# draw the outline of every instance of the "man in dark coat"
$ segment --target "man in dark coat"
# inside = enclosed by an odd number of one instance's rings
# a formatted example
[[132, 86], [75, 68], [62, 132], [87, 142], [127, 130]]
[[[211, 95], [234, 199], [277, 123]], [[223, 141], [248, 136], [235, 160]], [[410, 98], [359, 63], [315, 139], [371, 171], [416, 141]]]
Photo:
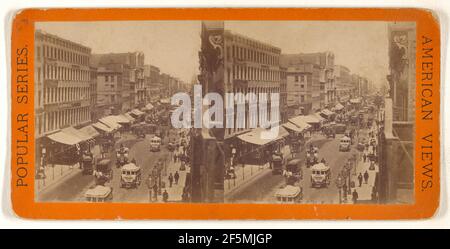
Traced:
[[358, 178], [359, 183], [359, 187], [361, 187], [363, 179], [363, 177], [361, 173], [359, 173]]
[[168, 201], [169, 195], [167, 191], [168, 190], [164, 190], [163, 195], [163, 201], [166, 202]]
[[354, 204], [357, 204], [358, 198], [359, 197], [357, 191], [356, 193], [356, 189], [354, 189], [352, 195], [352, 199]]
[[178, 171], [176, 171], [174, 175], [175, 185], [179, 184], [178, 183], [179, 177], [180, 177]]
[[367, 171], [367, 169], [364, 174], [364, 181], [366, 185], [368, 183], [369, 175]]
[[170, 173], [168, 178], [169, 182], [169, 187], [172, 187], [172, 184], [174, 179], [172, 173]]

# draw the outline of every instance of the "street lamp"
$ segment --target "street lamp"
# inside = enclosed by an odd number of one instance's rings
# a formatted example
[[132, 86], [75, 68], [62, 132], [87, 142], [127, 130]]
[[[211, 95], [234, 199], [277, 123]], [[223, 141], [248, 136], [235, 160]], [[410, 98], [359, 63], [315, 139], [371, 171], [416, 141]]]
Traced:
[[342, 202], [342, 188], [344, 184], [344, 180], [341, 175], [340, 172], [336, 180], [336, 187], [337, 185], [339, 192], [338, 190], [339, 196], [339, 204], [343, 203]]
[[348, 179], [348, 183], [347, 194], [351, 194], [351, 166], [352, 168], [350, 161], [349, 161], [345, 164], [344, 169], [345, 175]]

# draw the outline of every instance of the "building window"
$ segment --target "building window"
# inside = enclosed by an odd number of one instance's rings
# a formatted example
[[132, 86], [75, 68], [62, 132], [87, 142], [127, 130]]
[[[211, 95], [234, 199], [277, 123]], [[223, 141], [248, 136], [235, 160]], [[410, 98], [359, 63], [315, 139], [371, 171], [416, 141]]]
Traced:
[[109, 82], [109, 76], [106, 75], [105, 78], [105, 82]]
[[298, 82], [299, 80], [299, 76], [295, 76], [295, 82]]

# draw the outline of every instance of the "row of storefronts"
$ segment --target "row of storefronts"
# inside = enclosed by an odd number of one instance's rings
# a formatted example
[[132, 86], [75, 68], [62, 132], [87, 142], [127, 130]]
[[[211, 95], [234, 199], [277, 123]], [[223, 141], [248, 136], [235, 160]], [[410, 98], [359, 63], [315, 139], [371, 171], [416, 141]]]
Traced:
[[311, 137], [314, 132], [321, 131], [327, 125], [338, 121], [343, 122], [349, 120], [349, 115], [356, 115], [356, 111], [361, 104], [362, 100], [358, 99], [350, 99], [346, 102], [342, 103], [338, 103], [334, 106], [309, 115], [300, 115], [290, 118], [278, 127], [278, 134], [276, 138], [268, 139], [264, 139], [262, 135], [262, 131], [269, 131], [262, 128], [256, 128], [239, 135], [233, 137], [226, 140], [226, 158], [230, 160], [227, 162], [228, 168], [238, 165], [243, 165], [247, 164], [256, 165], [264, 165], [270, 161], [274, 153], [280, 153], [283, 147], [288, 145], [292, 154], [300, 151], [305, 147], [306, 143]]
[[273, 154], [281, 151], [284, 146], [289, 145], [292, 151], [299, 151], [305, 144], [307, 140], [311, 137], [311, 133], [321, 130], [323, 125], [334, 120], [336, 115], [344, 111], [345, 106], [339, 103], [331, 110], [325, 109], [313, 114], [305, 115], [299, 115], [288, 119], [286, 123], [281, 124], [278, 128], [278, 134], [275, 138], [267, 139], [263, 138], [262, 132], [269, 131], [262, 128], [256, 128], [244, 133], [231, 138], [227, 140], [227, 154], [226, 158], [230, 159], [228, 163], [229, 167], [239, 164], [263, 165], [270, 161]]
[[96, 122], [79, 127], [73, 127], [71, 126], [64, 128], [40, 138], [37, 144], [39, 147], [36, 151], [36, 161], [39, 162], [39, 167], [36, 167], [37, 171], [36, 177], [39, 177], [39, 171], [42, 171], [44, 167], [55, 164], [68, 165], [73, 165], [79, 162], [81, 155], [85, 152], [92, 153], [95, 147], [99, 148], [95, 151], [99, 151], [101, 154], [96, 156], [101, 157], [113, 147], [116, 140], [121, 137], [121, 132], [128, 131], [134, 124], [144, 122], [146, 114], [157, 111], [153, 104], [148, 104], [140, 109], [134, 109], [124, 114], [106, 116], [101, 118]]

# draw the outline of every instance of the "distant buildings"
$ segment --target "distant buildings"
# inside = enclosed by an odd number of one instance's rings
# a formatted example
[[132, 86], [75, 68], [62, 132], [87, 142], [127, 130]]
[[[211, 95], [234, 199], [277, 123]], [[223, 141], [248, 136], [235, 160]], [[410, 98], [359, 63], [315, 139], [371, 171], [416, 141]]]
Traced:
[[144, 78], [145, 86], [147, 97], [147, 102], [156, 102], [160, 100], [163, 97], [161, 92], [163, 88], [160, 77], [160, 70], [158, 67], [151, 65], [144, 65]]
[[280, 66], [287, 68], [287, 105], [289, 109], [290, 117], [302, 114], [308, 114], [322, 109], [333, 103], [336, 97], [335, 80], [333, 76], [334, 66], [334, 54], [330, 52], [324, 52], [320, 53], [281, 54]]
[[370, 84], [371, 85], [368, 79], [357, 74], [352, 74], [351, 77], [351, 85], [352, 89], [351, 94], [353, 96], [365, 96], [369, 95], [370, 91], [369, 93]]
[[[113, 112], [118, 113], [128, 111], [138, 106], [143, 99], [145, 95], [143, 71], [144, 61], [144, 54], [139, 52], [134, 52], [130, 53], [92, 54], [92, 65], [98, 69], [97, 86], [98, 91], [97, 102], [101, 112], [105, 115], [109, 114]], [[115, 106], [103, 104], [106, 102], [116, 103], [114, 105]], [[111, 80], [111, 75], [108, 74], [114, 74], [113, 83]], [[106, 92], [102, 91], [109, 87], [110, 89]], [[106, 101], [108, 98], [115, 101]], [[110, 111], [107, 110], [109, 107]]]
[[353, 88], [351, 80], [351, 76], [350, 69], [344, 66], [340, 65], [335, 65], [334, 70], [335, 81], [337, 100], [341, 102], [345, 102], [351, 99], [353, 96], [352, 97]]
[[123, 69], [119, 66], [109, 66], [107, 67], [98, 67], [96, 73], [96, 104], [95, 108], [96, 108], [97, 119], [109, 115], [115, 115], [119, 114], [122, 110], [122, 101], [123, 79]]

